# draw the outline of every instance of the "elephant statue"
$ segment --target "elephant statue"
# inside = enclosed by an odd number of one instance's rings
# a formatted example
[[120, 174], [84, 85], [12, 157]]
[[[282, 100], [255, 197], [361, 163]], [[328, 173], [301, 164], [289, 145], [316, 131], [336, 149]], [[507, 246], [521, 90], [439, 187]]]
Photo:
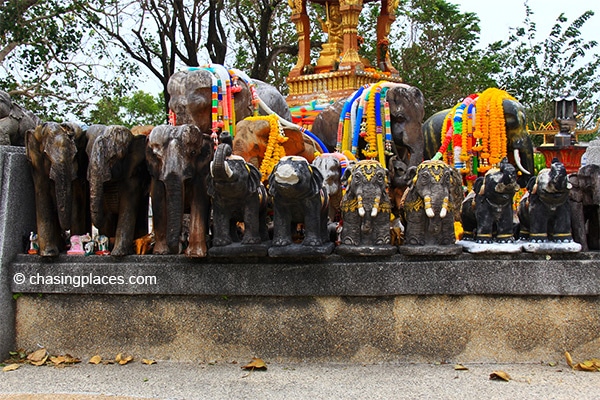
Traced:
[[573, 238], [575, 242], [580, 243], [582, 247], [582, 251], [596, 250], [600, 250], [600, 165], [593, 164], [589, 164], [581, 167], [576, 173], [569, 174], [569, 181], [572, 185], [569, 195], [569, 200], [571, 211], [571, 222]]
[[134, 240], [148, 234], [148, 215], [150, 176], [146, 160], [146, 145], [147, 137], [143, 135], [133, 135], [130, 130], [122, 126], [113, 125], [105, 127], [100, 135], [94, 137], [94, 133], [99, 126], [94, 125], [88, 129], [88, 150], [89, 164], [87, 175], [90, 187], [90, 205], [92, 222], [97, 229], [99, 234], [115, 238], [111, 254], [115, 256], [123, 256], [133, 253], [133, 244]]
[[443, 162], [438, 160], [423, 161], [418, 167], [411, 167], [406, 171], [412, 178], [411, 184], [405, 193], [403, 205], [404, 218], [406, 222], [405, 231], [405, 244], [420, 246], [449, 246], [455, 243], [454, 221], [460, 219], [460, 205], [463, 200], [462, 189], [462, 179], [457, 170]]
[[317, 168], [323, 177], [323, 183], [329, 195], [329, 202], [328, 217], [330, 222], [339, 221], [341, 217], [341, 205], [343, 193], [342, 188], [342, 174], [345, 172], [348, 165], [348, 161], [346, 157], [340, 153], [335, 152], [333, 153], [325, 153], [317, 156], [312, 162], [313, 166]]
[[[455, 111], [454, 118], [447, 118], [452, 110], [448, 109], [436, 113], [427, 119], [423, 124], [424, 146], [424, 159], [433, 159], [442, 146], [442, 127], [445, 133], [448, 129], [447, 124], [459, 120], [461, 125], [455, 126], [451, 132], [453, 137], [459, 133], [457, 129], [462, 129], [461, 134], [472, 134], [461, 127], [465, 125], [465, 116], [474, 114], [471, 110], [481, 103], [493, 97], [486, 94], [489, 93], [501, 101], [502, 108], [499, 112], [503, 117], [505, 136], [495, 138], [501, 143], [505, 143], [504, 151], [509, 160], [520, 172], [518, 179], [520, 187], [525, 187], [534, 169], [534, 148], [526, 127], [526, 119], [524, 106], [505, 92], [493, 88], [488, 89], [478, 96], [472, 95], [466, 98]], [[453, 154], [456, 163], [462, 162], [461, 169], [466, 168], [464, 161], [457, 161], [458, 158], [467, 157], [466, 150], [455, 146], [453, 150], [465, 150], [463, 154]], [[500, 154], [500, 149], [488, 151], [494, 156]], [[480, 161], [479, 172], [485, 172]], [[451, 143], [454, 139], [447, 136], [447, 140]], [[482, 149], [479, 154], [484, 154], [488, 150]], [[465, 141], [472, 140], [468, 135]], [[466, 142], [462, 147], [469, 146]], [[493, 164], [485, 167], [490, 169]], [[449, 143], [444, 142], [444, 148]]]
[[213, 211], [212, 248], [226, 246], [239, 241], [237, 235], [236, 222], [243, 222], [244, 229], [241, 244], [246, 245], [257, 245], [269, 239], [267, 229], [267, 195], [266, 190], [261, 181], [261, 175], [256, 167], [248, 163], [240, 156], [232, 155], [231, 145], [222, 142], [217, 148], [210, 164], [210, 175], [208, 179], [208, 194], [212, 197]]
[[328, 244], [329, 240], [327, 225], [328, 195], [323, 185], [323, 178], [319, 170], [310, 164], [305, 158], [296, 156], [285, 156], [278, 162], [269, 178], [268, 185], [268, 190], [273, 202], [273, 239], [272, 246], [269, 250], [269, 255], [274, 256], [280, 255], [279, 251], [273, 248], [283, 248], [281, 254], [293, 252], [288, 247], [293, 244], [292, 229], [298, 224], [304, 224], [304, 234], [300, 254], [331, 252], [333, 248], [333, 242]]
[[31, 112], [12, 102], [10, 95], [7, 92], [0, 90], [0, 145], [4, 145], [25, 146], [25, 134], [28, 130], [33, 129], [42, 122], [41, 120]]
[[151, 186], [150, 193], [152, 201], [153, 224], [155, 235], [154, 254], [179, 254], [182, 250], [181, 239], [184, 213], [190, 213], [189, 244], [185, 250], [185, 254], [192, 257], [205, 257], [207, 253], [208, 222], [210, 215], [210, 198], [207, 191], [207, 182], [212, 154], [212, 144], [210, 136], [202, 133], [196, 125], [185, 124], [180, 126], [160, 125], [155, 127], [149, 135], [146, 150], [146, 157], [151, 178]]
[[89, 188], [86, 176], [88, 165], [88, 158], [85, 151], [87, 139], [82, 129], [74, 123], [45, 122], [32, 130], [28, 130], [25, 134], [26, 157], [30, 163], [34, 186], [35, 194], [39, 255], [46, 257], [58, 256], [61, 251], [65, 249], [67, 230], [72, 235], [81, 235], [91, 232], [91, 220], [89, 204]]
[[463, 240], [475, 240], [480, 243], [490, 243], [494, 242], [503, 243], [513, 242], [513, 199], [515, 194], [519, 189], [516, 170], [505, 157], [497, 168], [493, 168], [487, 171], [484, 177], [478, 177], [472, 190], [462, 203], [461, 208], [461, 219], [463, 227]]
[[356, 249], [358, 253], [382, 255], [381, 251], [374, 252], [375, 248], [393, 254], [398, 250], [390, 244], [391, 236], [390, 228], [391, 212], [391, 204], [388, 193], [388, 171], [377, 160], [361, 160], [345, 171], [343, 179], [346, 189], [341, 206], [343, 226], [341, 237], [341, 243], [335, 251], [342, 254], [349, 250]]
[[[404, 84], [392, 84], [389, 88], [385, 88], [385, 100], [389, 105], [389, 119], [391, 134], [390, 142], [391, 148], [386, 148], [386, 153], [394, 153], [409, 167], [419, 165], [423, 159], [424, 140], [422, 132], [422, 125], [424, 117], [424, 96], [418, 88]], [[361, 100], [360, 96], [366, 92], [368, 88], [364, 90], [360, 89], [353, 97], [341, 99], [332, 104], [316, 116], [311, 129], [313, 134], [319, 138], [329, 150], [337, 149], [343, 153], [344, 146], [340, 137], [341, 131], [340, 123], [348, 116], [352, 114], [351, 110], [356, 108], [356, 104]], [[380, 93], [384, 93], [381, 87], [374, 86], [371, 93], [376, 92], [372, 97], [381, 89]], [[356, 124], [361, 123], [357, 115]], [[356, 154], [357, 158], [363, 158], [360, 154]], [[368, 115], [366, 110], [364, 116]]]
[[566, 169], [563, 163], [556, 158], [552, 160], [551, 166], [540, 171], [537, 177], [532, 177], [527, 186], [527, 192], [521, 199], [518, 209], [518, 214], [520, 225], [520, 237], [534, 243], [540, 243], [550, 241], [561, 243], [567, 243], [572, 242], [571, 221], [571, 211], [569, 203], [569, 193], [572, 185], [569, 181]]

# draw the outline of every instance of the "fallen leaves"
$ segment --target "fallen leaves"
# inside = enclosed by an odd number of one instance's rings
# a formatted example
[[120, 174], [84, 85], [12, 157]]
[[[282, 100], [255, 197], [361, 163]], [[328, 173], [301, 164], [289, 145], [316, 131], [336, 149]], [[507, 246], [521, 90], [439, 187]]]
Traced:
[[19, 367], [20, 369], [20, 364], [13, 363], [13, 364], [8, 365], [3, 368], [3, 372], [7, 372], [17, 370]]
[[595, 358], [578, 363], [574, 363], [571, 356], [569, 352], [565, 352], [565, 356], [567, 364], [574, 370], [584, 371], [591, 372], [600, 372], [600, 359]]
[[454, 370], [461, 371], [465, 371], [469, 370], [468, 368], [461, 364], [457, 364], [454, 366]]
[[[35, 366], [39, 366], [48, 365], [58, 367], [63, 367], [78, 363], [82, 361], [68, 354], [62, 355], [51, 355], [45, 348], [41, 348], [28, 354], [23, 350], [13, 351], [9, 352], [11, 357], [4, 362], [8, 363], [12, 363], [3, 369], [3, 371], [11, 371], [17, 369], [11, 366], [14, 365], [29, 364]], [[5, 369], [10, 366], [13, 369]]]
[[115, 362], [116, 362], [121, 365], [124, 365], [128, 363], [133, 360], [133, 357], [131, 356], [125, 356], [121, 353], [119, 353], [115, 358]]
[[490, 375], [489, 379], [492, 380], [502, 380], [507, 382], [511, 380], [511, 378], [506, 372], [499, 370], [497, 371], [493, 371]]
[[266, 364], [263, 360], [259, 358], [253, 357], [251, 362], [250, 363], [246, 365], [241, 367], [242, 369], [251, 370], [267, 370], [267, 368]]
[[156, 361], [151, 359], [142, 359], [141, 362], [146, 365], [151, 365], [156, 364]]

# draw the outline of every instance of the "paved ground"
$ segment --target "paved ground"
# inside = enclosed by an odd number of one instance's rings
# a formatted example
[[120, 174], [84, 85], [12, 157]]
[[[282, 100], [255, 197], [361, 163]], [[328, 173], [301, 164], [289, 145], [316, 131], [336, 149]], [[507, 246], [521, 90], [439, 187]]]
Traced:
[[[468, 370], [460, 371], [450, 364], [387, 364], [367, 365], [345, 364], [268, 364], [268, 370], [249, 372], [241, 369], [240, 364], [222, 363], [212, 365], [164, 361], [150, 366], [135, 362], [125, 365], [102, 365], [80, 364], [66, 368], [23, 366], [16, 371], [0, 372], [0, 400], [42, 400], [55, 399], [78, 400], [121, 399], [337, 399], [515, 399], [536, 398], [553, 399], [600, 398], [600, 372], [573, 371], [563, 363], [553, 366], [546, 364], [466, 364]], [[511, 381], [490, 380], [489, 375], [498, 369], [510, 375]]]

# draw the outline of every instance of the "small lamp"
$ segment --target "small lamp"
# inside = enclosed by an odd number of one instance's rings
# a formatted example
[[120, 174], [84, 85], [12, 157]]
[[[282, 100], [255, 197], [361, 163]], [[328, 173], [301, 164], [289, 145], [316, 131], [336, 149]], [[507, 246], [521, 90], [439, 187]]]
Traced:
[[571, 145], [571, 140], [572, 138], [571, 133], [576, 126], [577, 104], [576, 98], [567, 92], [565, 92], [562, 96], [558, 97], [554, 100], [555, 104], [555, 117], [559, 126], [559, 132], [555, 135], [554, 142], [555, 146], [563, 147]]

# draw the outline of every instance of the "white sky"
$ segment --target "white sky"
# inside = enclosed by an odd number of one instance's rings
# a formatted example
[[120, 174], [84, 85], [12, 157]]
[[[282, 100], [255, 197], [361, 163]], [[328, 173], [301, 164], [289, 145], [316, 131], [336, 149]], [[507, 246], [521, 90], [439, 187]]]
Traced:
[[[460, 12], [472, 12], [478, 15], [480, 20], [481, 36], [481, 44], [484, 48], [490, 43], [505, 39], [508, 35], [510, 28], [521, 27], [525, 18], [525, 0], [504, 0], [500, 1], [486, 0], [475, 1], [471, 0], [449, 0], [449, 2], [459, 5]], [[600, 43], [600, 1], [596, 0], [527, 0], [529, 6], [534, 13], [531, 19], [537, 26], [536, 40], [541, 41], [547, 37], [558, 16], [563, 12], [567, 18], [567, 25], [586, 11], [591, 9], [596, 14], [586, 22], [581, 31], [583, 40], [595, 40]], [[600, 52], [600, 48], [596, 47], [596, 53]]]

